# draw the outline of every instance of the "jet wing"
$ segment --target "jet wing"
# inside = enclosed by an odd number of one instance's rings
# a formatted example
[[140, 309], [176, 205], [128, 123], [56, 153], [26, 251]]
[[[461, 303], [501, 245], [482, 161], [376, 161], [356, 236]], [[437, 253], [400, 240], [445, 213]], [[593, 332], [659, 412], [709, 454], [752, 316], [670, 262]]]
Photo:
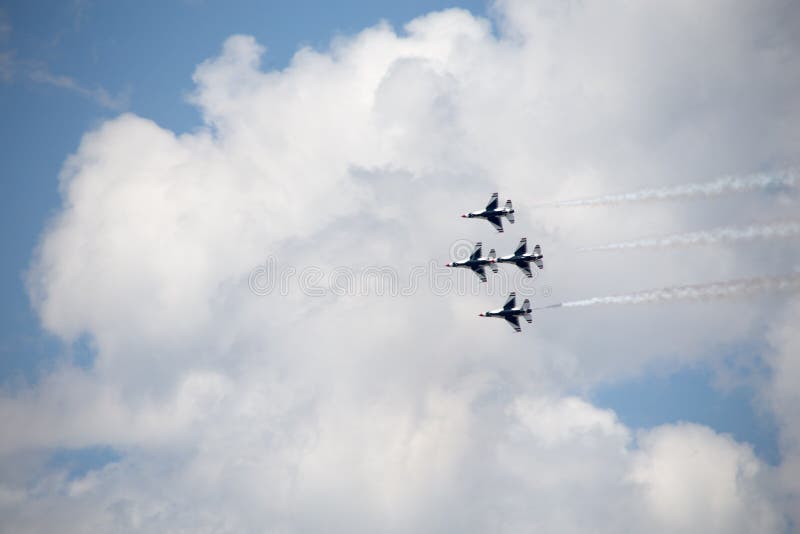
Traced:
[[504, 305], [502, 309], [507, 310], [515, 307], [515, 303], [516, 293], [512, 291], [509, 295], [508, 299]]
[[487, 280], [484, 267], [482, 266], [476, 266], [471, 268], [481, 280], [481, 282], [486, 282]]
[[506, 316], [505, 319], [512, 327], [516, 332], [520, 332], [521, 328], [518, 320], [518, 316], [514, 315], [516, 316]]
[[497, 230], [497, 231], [502, 233], [503, 231], [503, 227], [501, 219], [498, 217], [492, 216], [488, 216], [487, 219]]
[[518, 256], [526, 254], [527, 250], [527, 240], [526, 238], [522, 238], [514, 254]]
[[497, 209], [498, 203], [498, 192], [497, 194], [496, 192], [492, 194], [491, 198], [486, 207], [486, 211], [492, 211]]
[[520, 261], [521, 262], [516, 262], [516, 264], [525, 274], [528, 278], [532, 278], [532, 274], [529, 263]]
[[475, 246], [475, 248], [471, 256], [470, 257], [471, 260], [475, 260], [480, 258], [481, 256], [482, 244], [481, 242], [477, 242]]

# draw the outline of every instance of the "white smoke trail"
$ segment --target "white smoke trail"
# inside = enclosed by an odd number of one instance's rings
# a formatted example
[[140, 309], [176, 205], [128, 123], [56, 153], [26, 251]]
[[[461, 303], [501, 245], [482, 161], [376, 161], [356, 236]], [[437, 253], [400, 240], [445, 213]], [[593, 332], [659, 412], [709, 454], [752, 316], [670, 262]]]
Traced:
[[573, 301], [541, 307], [535, 309], [544, 309], [560, 307], [581, 307], [605, 304], [631, 304], [658, 303], [685, 300], [706, 300], [735, 297], [758, 293], [800, 290], [800, 272], [786, 275], [771, 277], [762, 277], [695, 285], [677, 286], [651, 290], [622, 295], [599, 297]]
[[686, 184], [655, 189], [640, 190], [635, 192], [602, 196], [593, 198], [559, 201], [543, 204], [557, 207], [576, 206], [595, 206], [646, 201], [661, 201], [700, 196], [717, 196], [730, 193], [744, 192], [772, 187], [792, 187], [798, 184], [798, 169], [788, 169], [768, 174], [762, 173], [736, 177], [736, 176], [723, 177], [710, 182]]
[[598, 251], [619, 250], [643, 248], [652, 248], [705, 245], [725, 242], [746, 241], [758, 239], [791, 238], [800, 235], [800, 221], [791, 220], [789, 221], [780, 221], [764, 224], [754, 224], [743, 227], [721, 227], [705, 231], [676, 234], [647, 238], [632, 241], [613, 243], [599, 246], [579, 248], [579, 251]]

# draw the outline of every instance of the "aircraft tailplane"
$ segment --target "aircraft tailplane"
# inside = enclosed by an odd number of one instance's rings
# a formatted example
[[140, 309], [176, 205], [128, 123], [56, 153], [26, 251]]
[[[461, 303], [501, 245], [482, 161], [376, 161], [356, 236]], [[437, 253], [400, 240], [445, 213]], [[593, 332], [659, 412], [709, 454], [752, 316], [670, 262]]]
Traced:
[[505, 215], [508, 221], [512, 224], [515, 222], [514, 216], [514, 212], [512, 204], [512, 202], [510, 199], [506, 201], [505, 208], [506, 212]]

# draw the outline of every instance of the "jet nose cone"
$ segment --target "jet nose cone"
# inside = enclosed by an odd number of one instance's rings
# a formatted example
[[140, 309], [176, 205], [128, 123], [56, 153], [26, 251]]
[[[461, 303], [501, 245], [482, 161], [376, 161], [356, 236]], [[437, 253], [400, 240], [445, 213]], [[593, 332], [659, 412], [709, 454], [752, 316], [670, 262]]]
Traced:
[[452, 266], [451, 263], [446, 263], [447, 268], [448, 267], [451, 267]]
[[480, 313], [479, 315], [480, 317], [484, 317], [485, 315], [484, 313]]
[[463, 218], [467, 218], [467, 214], [461, 214], [462, 219]]

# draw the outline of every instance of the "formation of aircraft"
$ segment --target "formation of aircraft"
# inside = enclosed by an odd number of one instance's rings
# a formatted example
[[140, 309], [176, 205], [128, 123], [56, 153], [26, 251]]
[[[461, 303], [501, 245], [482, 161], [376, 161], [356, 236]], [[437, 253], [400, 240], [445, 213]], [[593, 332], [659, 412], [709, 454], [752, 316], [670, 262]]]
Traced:
[[447, 263], [446, 266], [451, 267], [461, 267], [470, 268], [480, 278], [481, 282], [486, 282], [485, 266], [489, 266], [492, 271], [497, 272], [495, 249], [491, 249], [487, 257], [482, 257], [482, 242], [477, 242], [474, 250], [470, 257], [466, 260]]
[[[455, 261], [445, 264], [449, 267], [459, 267], [468, 268], [475, 272], [482, 282], [487, 282], [485, 267], [488, 266], [494, 273], [498, 272], [497, 263], [505, 263], [514, 264], [523, 271], [528, 278], [532, 278], [531, 263], [535, 264], [539, 269], [543, 269], [543, 256], [541, 247], [537, 244], [529, 254], [527, 247], [527, 238], [523, 237], [520, 241], [514, 253], [506, 256], [496, 257], [495, 249], [491, 249], [486, 257], [482, 256], [482, 242], [477, 242], [474, 250], [468, 259], [460, 261]], [[503, 307], [496, 310], [491, 310], [479, 315], [483, 317], [499, 317], [505, 319], [517, 333], [521, 331], [519, 317], [524, 318], [528, 323], [532, 323], [532, 313], [529, 299], [525, 299], [520, 307], [516, 307], [516, 293], [512, 291]], [[514, 211], [511, 200], [507, 200], [504, 208], [498, 208], [499, 198], [498, 193], [493, 193], [490, 200], [485, 209], [462, 214], [463, 218], [483, 218], [490, 222], [498, 232], [503, 233], [502, 217], [506, 218], [510, 223], [514, 223]]]
[[455, 261], [446, 264], [446, 266], [456, 268], [461, 267], [471, 269], [480, 279], [482, 283], [487, 281], [485, 270], [486, 265], [495, 273], [498, 269], [496, 263], [512, 263], [516, 265], [530, 278], [532, 277], [530, 263], [534, 263], [539, 269], [543, 269], [543, 256], [540, 245], [536, 245], [532, 253], [527, 253], [527, 238], [522, 238], [514, 254], [501, 257], [496, 257], [495, 249], [491, 249], [489, 253], [486, 257], [482, 257], [482, 243], [478, 241], [475, 245], [475, 249], [468, 259], [461, 261]]
[[482, 317], [499, 317], [505, 319], [517, 333], [521, 331], [519, 320], [522, 316], [529, 324], [532, 323], [532, 316], [529, 299], [525, 299], [520, 307], [516, 307], [516, 292], [511, 292], [506, 302], [502, 308], [479, 314]]
[[494, 192], [490, 200], [485, 209], [462, 214], [462, 218], [482, 218], [487, 220], [495, 227], [498, 232], [503, 233], [502, 217], [505, 217], [510, 223], [514, 223], [514, 211], [511, 200], [507, 200], [504, 208], [498, 208], [498, 193]]

